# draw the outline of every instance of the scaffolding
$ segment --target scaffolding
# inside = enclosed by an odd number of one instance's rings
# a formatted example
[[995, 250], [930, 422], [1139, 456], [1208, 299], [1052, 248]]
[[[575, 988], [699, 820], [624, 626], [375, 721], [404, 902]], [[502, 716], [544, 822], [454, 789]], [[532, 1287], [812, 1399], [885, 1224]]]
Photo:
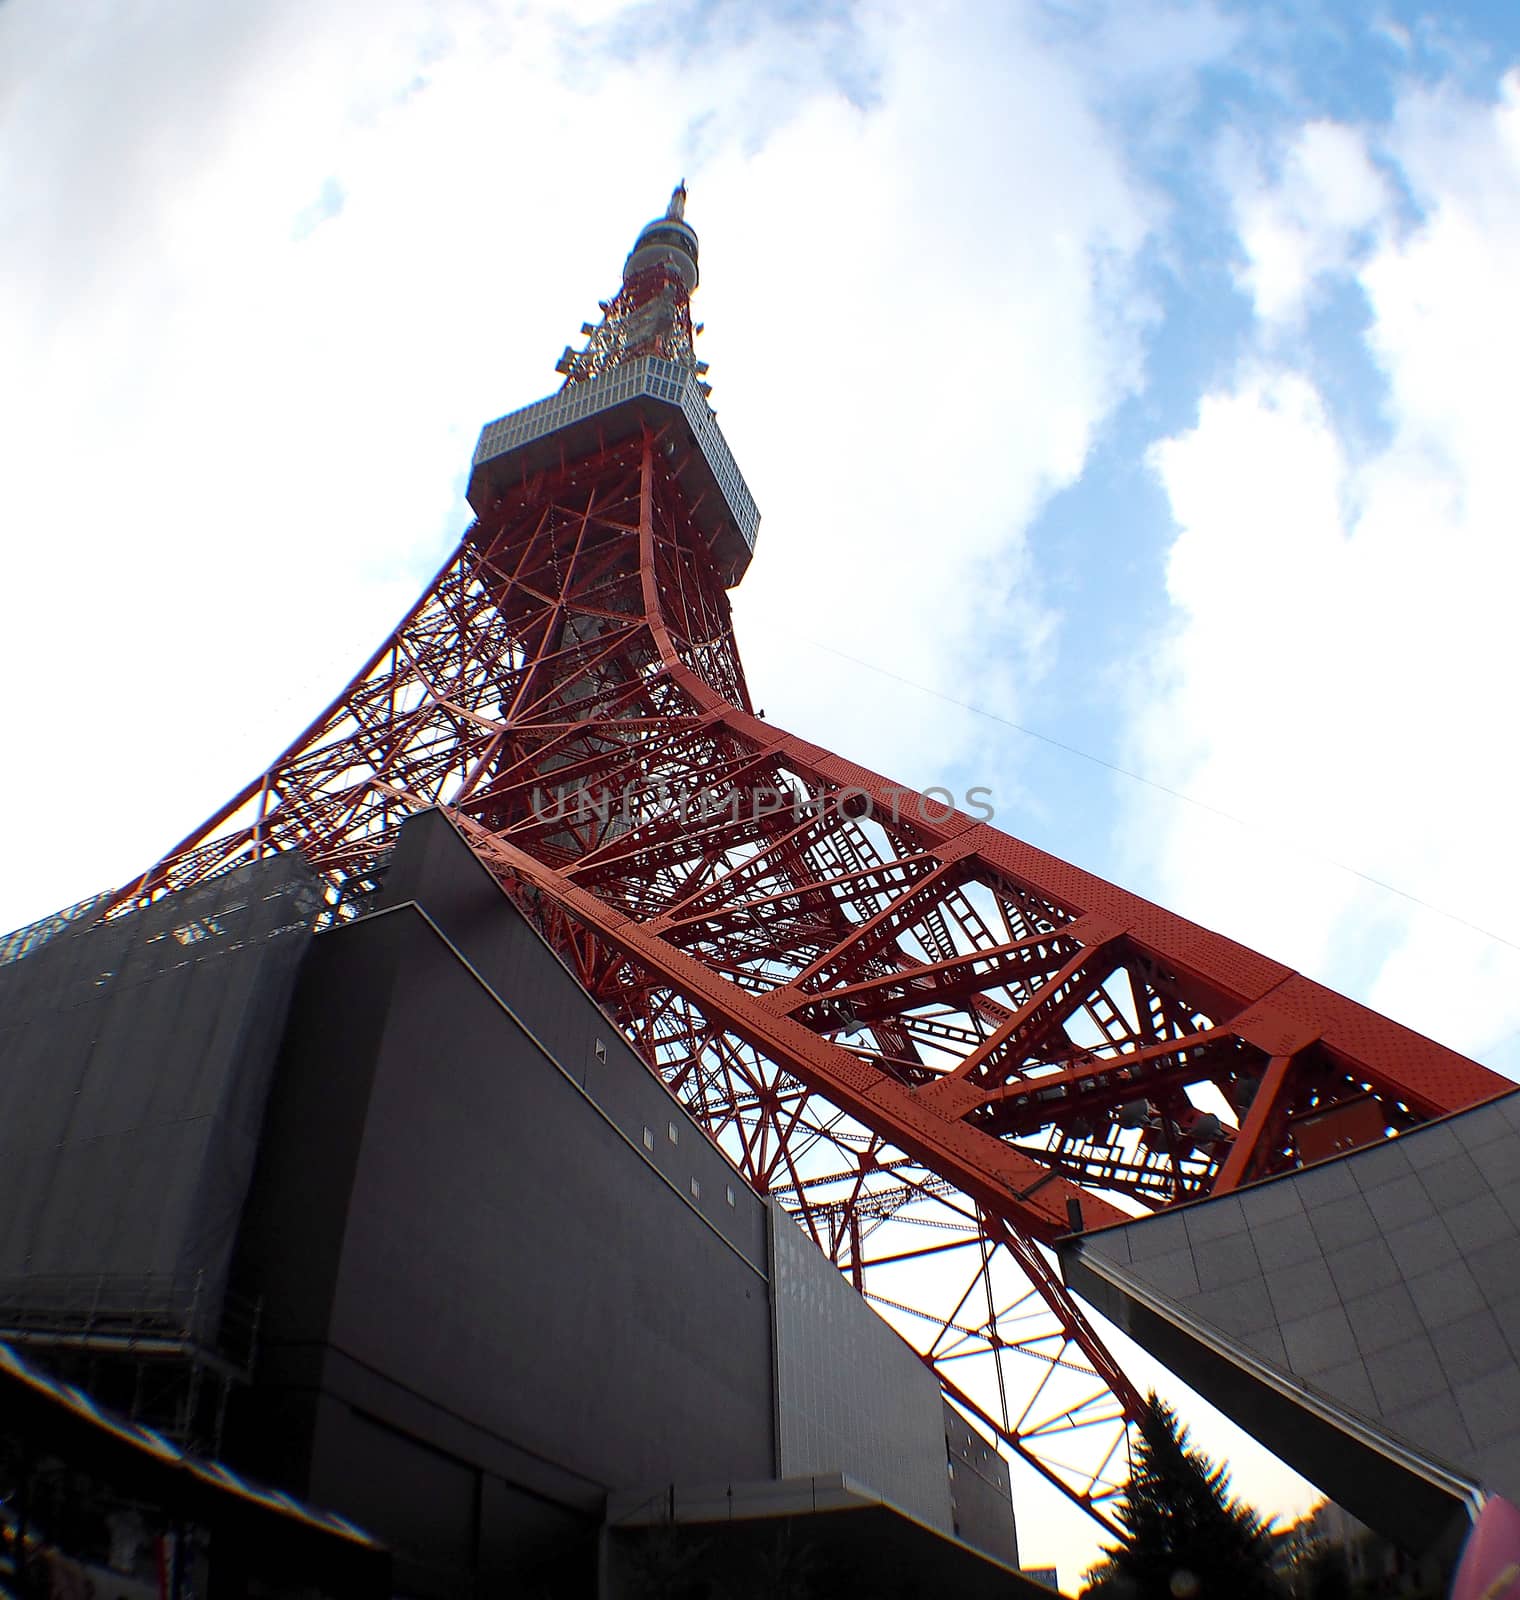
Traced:
[[257, 1351], [261, 1304], [223, 1289], [213, 1293], [204, 1271], [175, 1275], [37, 1275], [0, 1286], [0, 1340], [26, 1353], [59, 1378], [76, 1385], [94, 1399], [190, 1450], [216, 1456], [220, 1451], [227, 1404], [233, 1389], [250, 1381]]

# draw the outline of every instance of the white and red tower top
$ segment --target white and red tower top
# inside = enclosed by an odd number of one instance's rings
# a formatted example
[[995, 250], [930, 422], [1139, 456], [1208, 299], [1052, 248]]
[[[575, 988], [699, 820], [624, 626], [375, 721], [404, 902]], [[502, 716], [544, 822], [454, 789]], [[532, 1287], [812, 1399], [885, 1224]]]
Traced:
[[705, 363], [696, 358], [689, 299], [698, 282], [698, 240], [685, 217], [685, 182], [675, 188], [665, 214], [645, 225], [624, 263], [621, 287], [612, 299], [601, 303], [602, 321], [582, 326], [588, 342], [580, 352], [567, 348], [556, 367], [566, 378], [559, 393], [486, 425], [475, 451], [467, 499], [478, 515], [485, 517], [502, 496], [537, 472], [615, 443], [646, 428], [659, 436], [663, 460], [681, 487], [693, 521], [703, 536], [726, 586], [740, 581], [753, 552], [760, 514], [710, 407]]
[[593, 379], [617, 365], [649, 355], [676, 362], [697, 376], [704, 397], [711, 390], [701, 380], [708, 367], [695, 356], [694, 337], [701, 327], [692, 325], [689, 300], [699, 281], [697, 234], [684, 219], [687, 192], [683, 180], [673, 191], [665, 214], [644, 226], [624, 264], [621, 288], [611, 301], [601, 303], [602, 322], [582, 325], [588, 344], [579, 352], [567, 346], [555, 369], [565, 376], [566, 387]]

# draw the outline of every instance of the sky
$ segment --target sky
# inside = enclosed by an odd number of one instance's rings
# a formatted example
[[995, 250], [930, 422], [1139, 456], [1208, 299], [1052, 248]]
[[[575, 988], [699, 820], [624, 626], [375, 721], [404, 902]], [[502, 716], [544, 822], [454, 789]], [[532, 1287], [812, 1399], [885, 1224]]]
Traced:
[[[89, 3], [0, 3], [0, 656], [10, 687], [0, 761], [0, 929], [19, 925], [131, 877], [266, 765], [386, 635], [468, 524], [462, 490], [479, 427], [555, 389], [554, 360], [613, 288], [632, 237], [684, 175], [703, 251], [698, 310], [720, 421], [762, 509], [758, 555], [733, 601], [752, 694], [771, 720], [914, 786], [991, 787], [1000, 826], [1237, 938], [1509, 1074], [1520, 1077], [1520, 858], [1514, 848], [1520, 469], [1513, 390], [1520, 344], [1520, 6], [1457, 0], [929, 4], [433, 0]], [[1192, 1401], [1198, 1432], [1269, 1511], [1306, 1503], [1310, 1492]], [[1086, 1533], [1027, 1519], [1024, 1557], [1075, 1579]]]

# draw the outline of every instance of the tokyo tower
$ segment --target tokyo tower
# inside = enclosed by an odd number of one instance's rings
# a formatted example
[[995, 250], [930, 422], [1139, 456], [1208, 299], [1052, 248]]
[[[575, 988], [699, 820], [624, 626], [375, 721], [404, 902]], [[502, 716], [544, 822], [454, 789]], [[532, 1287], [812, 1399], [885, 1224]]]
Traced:
[[407, 817], [439, 807], [630, 1041], [761, 1192], [775, 1196], [861, 1293], [934, 1367], [949, 1398], [994, 1438], [1102, 1520], [1123, 1485], [1139, 1396], [1063, 1284], [1044, 1246], [1061, 1235], [1204, 1197], [1381, 1139], [1507, 1090], [1497, 1075], [1284, 967], [954, 809], [765, 721], [753, 710], [727, 601], [753, 557], [759, 514], [710, 408], [690, 310], [699, 255], [682, 188], [637, 238], [616, 293], [559, 362], [559, 391], [484, 428], [467, 492], [476, 519], [408, 614], [316, 721], [224, 807], [104, 904], [119, 915], [259, 856], [297, 849], [324, 878], [329, 921], [360, 915]]

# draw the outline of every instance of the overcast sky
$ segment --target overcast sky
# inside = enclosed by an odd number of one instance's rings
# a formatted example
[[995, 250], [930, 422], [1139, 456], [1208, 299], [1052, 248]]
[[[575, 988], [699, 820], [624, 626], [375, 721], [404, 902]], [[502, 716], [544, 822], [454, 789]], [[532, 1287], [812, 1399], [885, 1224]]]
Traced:
[[[9, 691], [0, 803], [0, 928], [17, 925], [132, 876], [268, 762], [385, 635], [469, 521], [461, 492], [479, 426], [554, 389], [553, 361], [615, 283], [630, 240], [684, 174], [704, 259], [698, 308], [720, 419], [764, 513], [757, 559], [735, 600], [752, 691], [772, 720], [914, 785], [991, 786], [1000, 825], [1193, 916], [1502, 1069], [1520, 1075], [1520, 867], [1515, 838], [1520, 319], [1520, 9], [1511, 4], [1153, 3], [496, 5], [484, 1], [44, 4], [0, 4], [0, 643]], [[1242, 1484], [1267, 1496], [1280, 1484], [1240, 1446]], [[1026, 1522], [1027, 1559], [1055, 1558]]]

